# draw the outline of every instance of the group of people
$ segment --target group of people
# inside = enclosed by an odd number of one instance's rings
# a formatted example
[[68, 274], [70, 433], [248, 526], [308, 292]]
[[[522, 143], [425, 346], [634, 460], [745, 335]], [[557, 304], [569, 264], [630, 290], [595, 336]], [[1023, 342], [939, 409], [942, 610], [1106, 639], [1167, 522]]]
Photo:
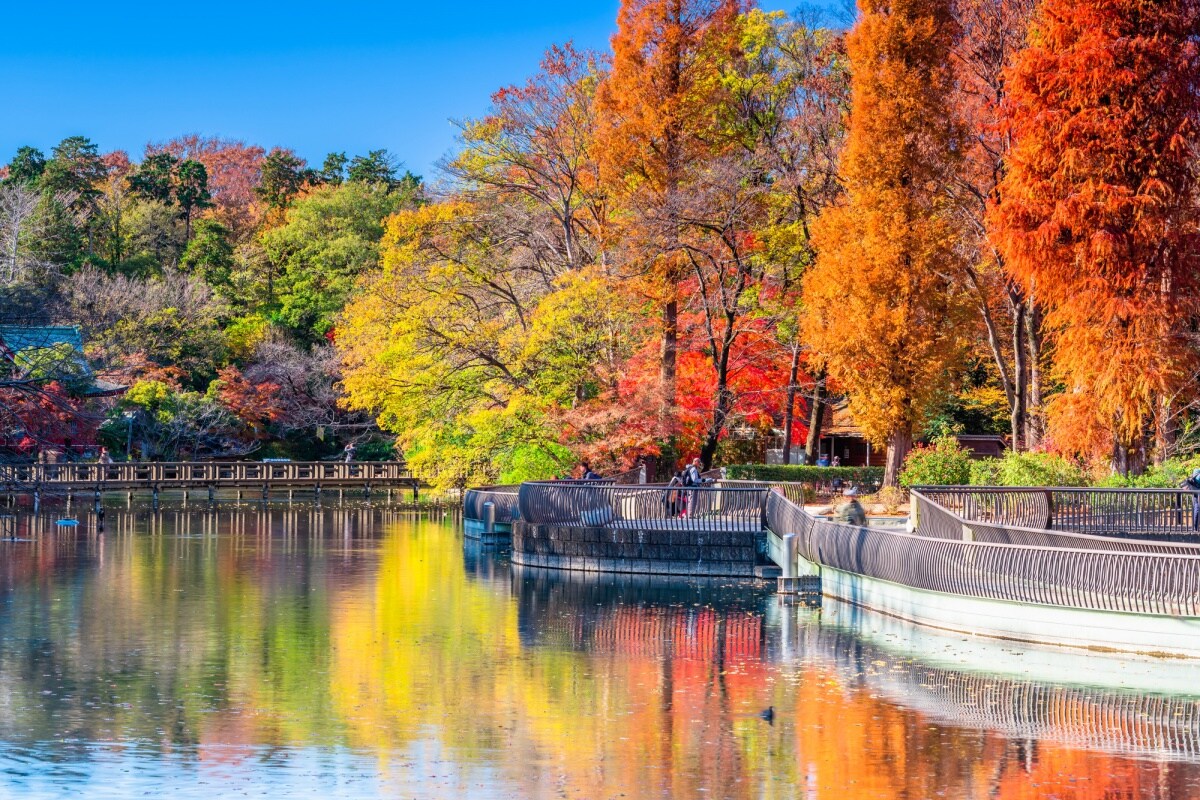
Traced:
[[702, 476], [702, 461], [696, 458], [682, 470], [676, 472], [668, 483], [664, 496], [664, 503], [669, 517], [684, 517], [696, 514], [696, 493], [685, 491], [689, 487], [693, 487], [705, 485], [706, 481]]

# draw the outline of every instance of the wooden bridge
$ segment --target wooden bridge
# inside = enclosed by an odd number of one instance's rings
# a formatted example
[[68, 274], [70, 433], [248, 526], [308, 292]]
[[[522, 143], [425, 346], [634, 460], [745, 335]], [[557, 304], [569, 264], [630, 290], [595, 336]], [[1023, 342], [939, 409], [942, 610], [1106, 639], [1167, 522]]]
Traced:
[[85, 463], [0, 465], [0, 494], [67, 495], [94, 493], [96, 497], [108, 491], [149, 491], [156, 497], [161, 490], [207, 490], [210, 498], [219, 489], [252, 490], [261, 490], [264, 498], [274, 490], [312, 490], [319, 496], [323, 489], [359, 488], [369, 494], [372, 489], [392, 490], [396, 488], [411, 489], [415, 501], [419, 491], [419, 481], [408, 472], [403, 462], [138, 462], [107, 464]]

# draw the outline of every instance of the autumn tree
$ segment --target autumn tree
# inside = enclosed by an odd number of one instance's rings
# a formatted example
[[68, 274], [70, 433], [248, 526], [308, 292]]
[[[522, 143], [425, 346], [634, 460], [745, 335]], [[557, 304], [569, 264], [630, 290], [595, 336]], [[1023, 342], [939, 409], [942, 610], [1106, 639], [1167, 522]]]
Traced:
[[959, 129], [948, 106], [953, 81], [948, 58], [956, 29], [946, 0], [863, 0], [860, 19], [846, 41], [853, 79], [848, 141], [840, 165], [846, 200], [822, 214], [813, 229], [818, 261], [804, 281], [806, 301], [805, 334], [848, 395], [854, 416], [869, 438], [888, 447], [884, 485], [897, 486], [899, 469], [932, 399], [951, 383], [961, 344], [958, 328], [960, 302], [953, 280], [956, 256], [951, 203], [946, 190], [961, 145]]
[[1042, 382], [1041, 375], [1042, 348], [1041, 313], [1035, 301], [1004, 269], [1003, 258], [988, 236], [987, 208], [997, 200], [1011, 138], [1002, 126], [1001, 109], [1008, 90], [1004, 75], [1024, 46], [1035, 0], [959, 0], [953, 7], [961, 32], [951, 53], [955, 72], [954, 108], [965, 126], [962, 159], [950, 183], [959, 211], [963, 278], [983, 331], [980, 360], [989, 359], [1007, 407], [1013, 448], [1035, 447], [1040, 443]]
[[687, 181], [691, 165], [702, 162], [710, 147], [704, 135], [712, 117], [711, 89], [718, 84], [715, 78], [721, 58], [732, 58], [739, 44], [733, 34], [734, 24], [743, 7], [741, 0], [623, 0], [618, 16], [618, 30], [612, 39], [613, 55], [611, 71], [599, 88], [598, 152], [606, 185], [623, 208], [616, 220], [622, 243], [632, 255], [630, 266], [648, 275], [645, 291], [661, 308], [659, 381], [664, 418], [676, 402], [676, 368], [679, 332], [680, 284], [686, 270], [670, 214], [681, 208], [679, 193]]
[[1052, 402], [1052, 437], [1057, 448], [1091, 454], [1107, 448], [1115, 468], [1123, 474], [1140, 471], [1147, 459], [1150, 433], [1159, 424], [1159, 456], [1166, 448], [1172, 401], [1185, 386], [1193, 388], [1197, 352], [1189, 339], [1200, 299], [1200, 245], [1196, 204], [1200, 61], [1200, 4], [1196, 0], [1162, 3], [1139, 0], [1045, 0], [1037, 15], [1028, 45], [1006, 76], [1010, 93], [1005, 112], [1013, 143], [994, 216], [995, 237], [1013, 276], [1044, 303], [1055, 340], [1053, 366], [1065, 390]]

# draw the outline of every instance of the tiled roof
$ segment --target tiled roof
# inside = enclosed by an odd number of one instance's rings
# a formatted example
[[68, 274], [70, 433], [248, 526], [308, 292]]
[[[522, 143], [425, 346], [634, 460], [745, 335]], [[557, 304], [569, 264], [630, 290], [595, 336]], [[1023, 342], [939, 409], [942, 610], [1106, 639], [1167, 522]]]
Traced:
[[47, 326], [43, 327], [7, 326], [0, 325], [0, 343], [14, 354], [30, 348], [48, 348], [66, 343], [81, 354], [83, 350], [83, 341], [79, 328], [72, 326]]

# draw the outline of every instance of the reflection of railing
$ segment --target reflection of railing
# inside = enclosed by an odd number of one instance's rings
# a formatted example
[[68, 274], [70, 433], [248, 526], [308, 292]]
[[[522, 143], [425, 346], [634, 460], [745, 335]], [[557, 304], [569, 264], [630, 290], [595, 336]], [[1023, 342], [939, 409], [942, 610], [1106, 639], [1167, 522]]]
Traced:
[[1140, 757], [1200, 758], [1200, 705], [1192, 698], [1056, 685], [924, 664], [907, 653], [895, 654], [847, 630], [813, 624], [805, 638], [807, 656], [818, 655], [833, 661], [850, 686], [862, 682], [869, 690], [942, 723], [977, 729], [994, 730], [1011, 739], [1047, 739], [1078, 747]]
[[85, 463], [0, 465], [0, 487], [9, 490], [36, 489], [132, 489], [204, 487], [273, 486], [285, 487], [414, 484], [415, 480], [401, 462], [134, 462], [110, 464]]
[[853, 574], [916, 588], [973, 597], [1087, 609], [1181, 616], [1200, 616], [1200, 555], [1140, 550], [1135, 552], [1005, 544], [909, 534], [888, 529], [856, 527], [818, 520], [774, 491], [767, 497], [767, 526], [777, 534], [797, 533], [800, 556], [811, 562]]
[[919, 487], [920, 492], [955, 514], [967, 519], [990, 523], [1101, 534], [1193, 534], [1193, 504], [1195, 493], [1179, 489], [1118, 489], [946, 487]]
[[495, 508], [495, 523], [510, 524], [514, 520], [517, 509], [518, 487], [514, 486], [494, 486], [469, 489], [464, 493], [463, 504], [463, 519], [481, 521], [485, 521], [484, 504], [491, 502]]
[[600, 482], [583, 483], [544, 482], [522, 484], [519, 495], [520, 518], [527, 523], [564, 526], [607, 527], [632, 527], [741, 532], [762, 530], [764, 490], [759, 488], [631, 486], [608, 485]]

